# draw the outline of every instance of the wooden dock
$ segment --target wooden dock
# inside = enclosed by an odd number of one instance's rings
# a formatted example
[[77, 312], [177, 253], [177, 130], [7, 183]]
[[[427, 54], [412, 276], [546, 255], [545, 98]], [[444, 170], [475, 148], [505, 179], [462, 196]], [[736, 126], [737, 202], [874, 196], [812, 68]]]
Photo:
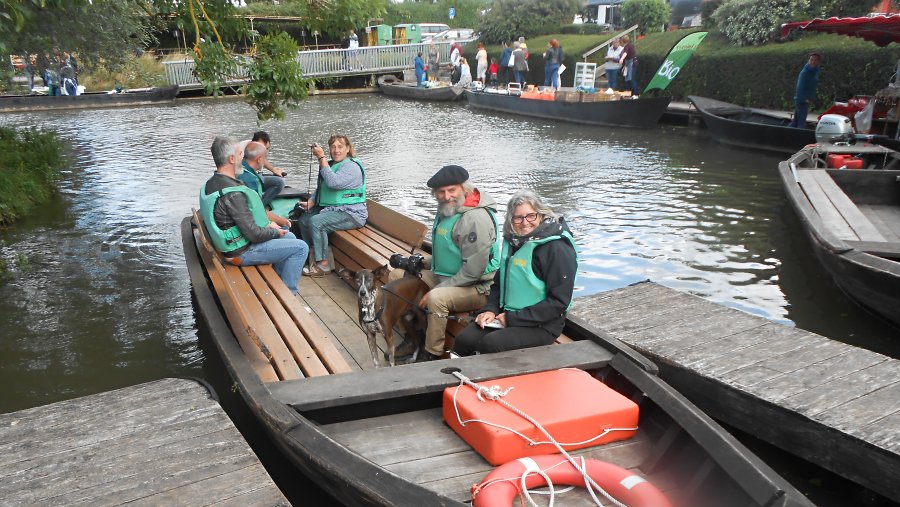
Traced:
[[0, 415], [0, 505], [69, 505], [80, 503], [91, 505], [226, 505], [255, 506], [290, 505], [223, 410], [204, 386], [191, 379], [164, 379], [153, 382], [16, 412]]
[[576, 299], [571, 312], [604, 333], [622, 340], [657, 362], [661, 377], [713, 417], [849, 479], [900, 503], [900, 390], [900, 361], [885, 356], [783, 325], [650, 282], [642, 282], [625, 288]]

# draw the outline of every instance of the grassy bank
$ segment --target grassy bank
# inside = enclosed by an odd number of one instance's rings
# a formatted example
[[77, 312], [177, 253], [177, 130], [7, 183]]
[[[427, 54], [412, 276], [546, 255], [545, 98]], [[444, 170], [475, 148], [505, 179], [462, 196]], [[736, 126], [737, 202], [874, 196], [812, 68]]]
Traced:
[[56, 191], [56, 183], [59, 177], [59, 172], [65, 164], [61, 149], [61, 142], [55, 133], [36, 129], [16, 130], [0, 128], [0, 202], [0, 224], [7, 224], [27, 214], [50, 199]]
[[[700, 95], [749, 106], [789, 110], [793, 109], [792, 100], [798, 74], [809, 52], [818, 52], [824, 57], [819, 81], [817, 110], [826, 109], [833, 101], [844, 101], [856, 94], [870, 95], [887, 86], [900, 56], [900, 45], [895, 44], [882, 48], [861, 39], [829, 34], [806, 34], [796, 41], [776, 42], [756, 47], [735, 47], [720, 34], [712, 32], [666, 91], [677, 100], [684, 100], [687, 95]], [[582, 53], [608, 39], [609, 35], [576, 35], [557, 34], [527, 40], [530, 52], [528, 82], [543, 84], [543, 52], [549, 39], [557, 38], [567, 53], [565, 64], [568, 68], [561, 77], [563, 86], [571, 86], [575, 61], [580, 61]], [[645, 87], [667, 52], [679, 39], [692, 31], [682, 30], [649, 35], [635, 44], [639, 59], [638, 82]], [[474, 59], [475, 46], [471, 45], [464, 50], [475, 73]], [[605, 51], [601, 51], [589, 58], [601, 67]], [[487, 47], [489, 56], [499, 56], [501, 47]]]

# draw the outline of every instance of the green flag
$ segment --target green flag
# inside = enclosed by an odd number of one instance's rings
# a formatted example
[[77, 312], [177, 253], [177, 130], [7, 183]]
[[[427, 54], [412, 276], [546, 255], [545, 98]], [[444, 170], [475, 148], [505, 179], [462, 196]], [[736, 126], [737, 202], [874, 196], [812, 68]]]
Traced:
[[653, 89], [658, 89], [663, 90], [668, 86], [691, 56], [696, 49], [708, 34], [706, 31], [692, 33], [681, 39], [670, 51], [644, 91], [645, 93]]

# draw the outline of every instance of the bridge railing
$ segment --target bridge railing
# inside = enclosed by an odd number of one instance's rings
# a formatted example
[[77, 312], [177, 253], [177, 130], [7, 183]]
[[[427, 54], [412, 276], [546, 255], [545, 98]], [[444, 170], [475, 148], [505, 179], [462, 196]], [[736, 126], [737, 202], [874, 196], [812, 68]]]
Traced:
[[[421, 51], [426, 60], [430, 43], [362, 47], [355, 49], [335, 49], [300, 51], [298, 57], [303, 77], [311, 78], [340, 77], [349, 75], [372, 74], [382, 72], [395, 72], [412, 68], [415, 56]], [[186, 59], [182, 61], [164, 62], [167, 78], [170, 84], [187, 85], [198, 85], [199, 81], [194, 75], [194, 61]], [[449, 62], [451, 42], [436, 43], [438, 48], [441, 62]], [[240, 71], [232, 82], [237, 82], [247, 79], [247, 65], [239, 65]], [[471, 54], [469, 65], [474, 66], [474, 54]], [[458, 41], [462, 43], [472, 42], [473, 39]]]

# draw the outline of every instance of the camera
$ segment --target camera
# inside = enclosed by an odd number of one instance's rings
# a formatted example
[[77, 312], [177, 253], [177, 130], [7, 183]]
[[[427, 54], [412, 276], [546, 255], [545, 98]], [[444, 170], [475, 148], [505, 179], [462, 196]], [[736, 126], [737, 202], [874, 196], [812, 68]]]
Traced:
[[393, 254], [389, 259], [389, 265], [396, 269], [403, 269], [414, 275], [419, 276], [420, 272], [424, 265], [424, 256], [417, 254], [413, 254], [407, 257], [406, 257], [401, 254]]

